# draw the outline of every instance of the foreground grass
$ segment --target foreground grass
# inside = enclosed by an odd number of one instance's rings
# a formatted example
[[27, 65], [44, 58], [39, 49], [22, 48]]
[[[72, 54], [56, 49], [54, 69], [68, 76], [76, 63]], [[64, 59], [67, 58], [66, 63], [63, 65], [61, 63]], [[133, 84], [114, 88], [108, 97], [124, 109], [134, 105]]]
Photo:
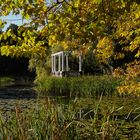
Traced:
[[5, 140], [9, 139], [28, 140], [84, 140], [86, 139], [91, 140], [96, 139], [94, 140], [125, 139], [140, 139], [140, 103], [139, 99], [135, 98], [132, 99], [127, 97], [123, 98], [109, 97], [103, 97], [98, 98], [76, 98], [72, 100], [53, 99], [47, 98], [44, 100], [38, 100], [38, 102], [33, 109], [31, 109], [24, 111], [17, 105], [14, 112], [9, 114], [9, 117], [4, 117], [1, 111], [0, 124], [0, 139]]

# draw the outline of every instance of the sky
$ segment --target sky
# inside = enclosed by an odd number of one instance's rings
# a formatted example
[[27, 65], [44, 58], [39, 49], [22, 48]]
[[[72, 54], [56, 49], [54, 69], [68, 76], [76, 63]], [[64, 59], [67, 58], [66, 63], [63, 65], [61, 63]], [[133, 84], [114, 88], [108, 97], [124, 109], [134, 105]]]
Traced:
[[[7, 22], [7, 23], [4, 28], [3, 30], [4, 32], [7, 28], [7, 26], [8, 28], [10, 24], [15, 24], [19, 26], [25, 23], [28, 23], [28, 21], [24, 19], [23, 21], [21, 15], [15, 15], [9, 14], [8, 16], [4, 16], [0, 17], [1, 20], [2, 18], [2, 20]], [[54, 2], [57, 0], [46, 0], [46, 1], [49, 5], [50, 1], [54, 1]]]
[[8, 28], [10, 24], [15, 24], [20, 26], [21, 25], [24, 23], [27, 23], [27, 20], [24, 19], [23, 21], [21, 15], [15, 15], [9, 14], [11, 15], [5, 16], [0, 17], [1, 20], [2, 18], [2, 20], [7, 22], [7, 24], [6, 24], [4, 29], [2, 30], [6, 30], [7, 28], [7, 26]]

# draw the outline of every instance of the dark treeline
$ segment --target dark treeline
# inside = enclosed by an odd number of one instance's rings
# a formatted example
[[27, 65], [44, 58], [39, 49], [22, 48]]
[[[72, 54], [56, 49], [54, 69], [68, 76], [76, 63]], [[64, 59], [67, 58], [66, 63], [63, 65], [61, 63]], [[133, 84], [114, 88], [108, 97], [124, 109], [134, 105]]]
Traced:
[[[22, 57], [13, 57], [2, 55], [0, 55], [0, 76], [10, 76], [8, 75], [17, 76], [26, 76], [33, 77], [35, 76], [35, 72], [31, 72], [28, 70], [29, 60], [28, 58]], [[15, 35], [18, 36], [18, 26], [14, 24], [11, 24], [7, 29], [5, 32], [8, 32], [8, 30], [12, 30]], [[6, 41], [4, 40], [0, 42], [1, 43], [5, 43], [7, 41], [9, 45], [13, 45], [16, 44], [16, 41], [12, 41], [11, 43], [10, 39], [11, 41], [11, 37], [10, 37], [6, 39]], [[0, 32], [1, 33], [2, 33], [2, 29]]]
[[34, 72], [30, 72], [28, 69], [28, 61], [30, 61], [26, 58], [21, 57], [23, 58], [13, 58], [5, 56], [0, 56], [0, 75], [7, 76], [7, 75], [20, 76], [32, 76], [30, 77], [34, 76]]

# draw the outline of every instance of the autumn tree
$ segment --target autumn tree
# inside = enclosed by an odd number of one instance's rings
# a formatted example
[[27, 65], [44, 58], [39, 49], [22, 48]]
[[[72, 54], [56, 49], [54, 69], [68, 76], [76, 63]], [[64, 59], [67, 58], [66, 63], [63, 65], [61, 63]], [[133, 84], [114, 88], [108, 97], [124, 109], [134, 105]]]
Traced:
[[[118, 89], [121, 94], [124, 93], [132, 93], [138, 95], [140, 94], [140, 83], [139, 79], [140, 73], [139, 71], [140, 67], [140, 40], [140, 5], [138, 1], [133, 2], [131, 1], [129, 2], [125, 2], [124, 4], [125, 9], [122, 14], [121, 13], [117, 19], [118, 20], [113, 20], [112, 28], [112, 33], [102, 37], [100, 39], [96, 49], [98, 49], [96, 53], [100, 60], [101, 60], [106, 63], [111, 60], [115, 62], [116, 62], [116, 67], [120, 67], [124, 70], [123, 74], [126, 76], [126, 80], [122, 82], [122, 86], [118, 88]], [[114, 72], [118, 72], [117, 68]]]
[[[48, 42], [49, 46], [51, 46], [51, 51], [59, 47], [64, 50], [74, 50], [77, 55], [80, 53], [85, 54], [92, 49], [94, 54], [98, 59], [100, 63], [110, 66], [110, 65], [116, 68], [120, 66], [124, 69], [124, 73], [127, 77], [127, 79], [131, 78], [132, 83], [127, 83], [126, 80], [123, 84], [123, 87], [119, 89], [120, 93], [125, 92], [123, 89], [127, 90], [129, 85], [133, 87], [132, 89], [137, 89], [136, 91], [132, 90], [131, 92], [139, 92], [140, 84], [138, 79], [139, 75], [140, 40], [140, 26], [140, 4], [139, 0], [72, 0], [58, 0], [50, 2], [43, 0], [6, 0], [0, 2], [0, 16], [7, 15], [10, 13], [17, 14], [21, 14], [23, 18], [30, 19], [29, 25], [36, 28], [24, 30], [28, 25], [24, 25], [18, 28], [20, 34], [25, 30], [21, 38], [15, 37], [11, 31], [0, 35], [0, 39], [7, 38], [7, 36], [10, 36], [18, 42], [16, 45], [7, 45], [5, 44], [1, 46], [1, 54], [6, 55], [23, 56], [34, 58], [36, 58], [31, 60], [44, 60], [48, 55], [48, 47], [44, 47], [45, 38]], [[37, 41], [38, 35], [44, 39]], [[3, 27], [4, 23], [0, 21], [0, 26]]]
[[[6, 16], [10, 14], [14, 14], [15, 15], [20, 14], [24, 20], [24, 17], [26, 20], [30, 19], [28, 23], [18, 27], [18, 32], [16, 36], [13, 31], [14, 30], [9, 30], [0, 34], [1, 45], [0, 48], [1, 55], [4, 55], [14, 57], [27, 57], [30, 59], [30, 63], [29, 68], [31, 69], [35, 68], [36, 70], [37, 75], [43, 74], [43, 77], [45, 77], [46, 69], [47, 58], [50, 53], [50, 51], [48, 43], [48, 38], [47, 31], [45, 25], [47, 20], [48, 12], [49, 11], [61, 3], [62, 2], [53, 3], [47, 2], [43, 0], [10, 0], [0, 1], [0, 16]], [[6, 23], [7, 22], [2, 22], [2, 20], [0, 20], [0, 27], [3, 28]], [[10, 40], [11, 44], [5, 41], [9, 38], [10, 38]]]

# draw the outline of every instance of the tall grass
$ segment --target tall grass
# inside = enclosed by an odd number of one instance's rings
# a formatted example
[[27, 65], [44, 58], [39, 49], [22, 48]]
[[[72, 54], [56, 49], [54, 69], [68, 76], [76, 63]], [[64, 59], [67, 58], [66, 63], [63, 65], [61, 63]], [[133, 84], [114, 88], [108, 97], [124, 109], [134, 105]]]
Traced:
[[[121, 120], [118, 119], [115, 114], [123, 109], [121, 108], [123, 107], [115, 108], [113, 106], [109, 106], [105, 112], [100, 106], [102, 101], [101, 98], [98, 102], [94, 103], [93, 100], [87, 99], [89, 100], [81, 99], [83, 100], [77, 99], [73, 100], [66, 104], [61, 101], [57, 103], [56, 101], [47, 98], [42, 104], [36, 104], [36, 107], [34, 109], [28, 110], [25, 112], [18, 106], [15, 107], [15, 112], [11, 113], [9, 119], [3, 118], [1, 115], [0, 120], [0, 139], [5, 140], [9, 139], [28, 140], [84, 140], [86, 139], [91, 140], [95, 139], [96, 140], [123, 139], [127, 138], [140, 139], [140, 122], [135, 123], [134, 121], [132, 127], [126, 128], [128, 126], [127, 123], [131, 126], [132, 122], [127, 122], [124, 118]], [[130, 134], [126, 134], [125, 128]], [[86, 102], [86, 104], [83, 103]]]
[[66, 78], [52, 77], [47, 77], [46, 80], [38, 82], [37, 85], [36, 89], [38, 93], [43, 93], [47, 95], [56, 95], [73, 96], [71, 97], [80, 96], [84, 97], [89, 96], [100, 96], [101, 94], [110, 96], [116, 93], [117, 93], [116, 88], [120, 83], [121, 80], [119, 79], [114, 78], [111, 76], [91, 76], [87, 77], [87, 76], [85, 77], [77, 77], [69, 78], [71, 77]]

